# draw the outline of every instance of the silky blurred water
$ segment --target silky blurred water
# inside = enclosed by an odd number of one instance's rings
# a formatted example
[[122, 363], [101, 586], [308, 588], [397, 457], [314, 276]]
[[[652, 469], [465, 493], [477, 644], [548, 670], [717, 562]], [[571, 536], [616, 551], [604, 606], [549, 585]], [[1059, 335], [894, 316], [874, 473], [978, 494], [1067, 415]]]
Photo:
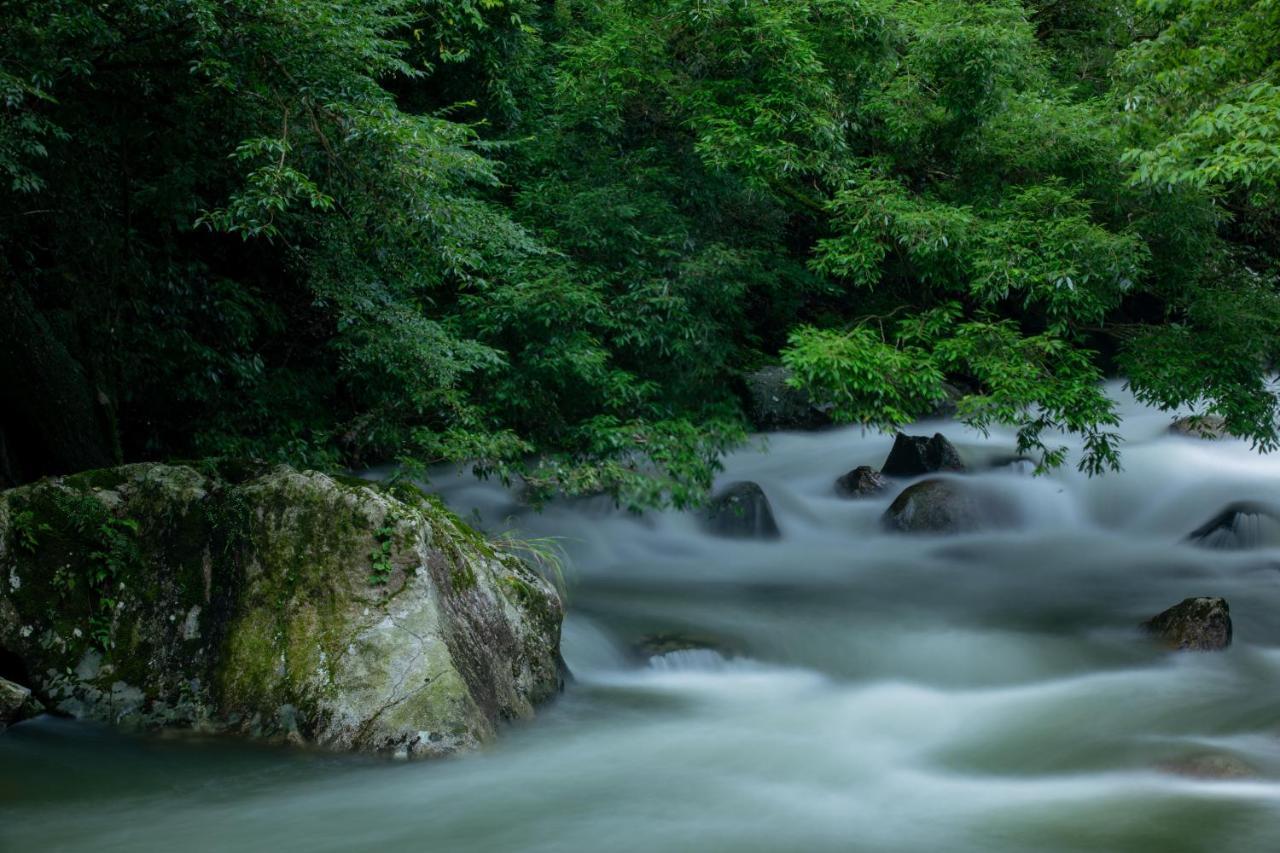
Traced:
[[[913, 432], [945, 431], [977, 473], [965, 476], [1022, 508], [1017, 528], [953, 538], [882, 534], [877, 521], [892, 497], [852, 502], [835, 497], [832, 480], [858, 464], [880, 465], [892, 439], [854, 429], [768, 436], [768, 453], [753, 445], [728, 458], [723, 482], [754, 479], [770, 497], [783, 536], [776, 543], [712, 539], [690, 515], [617, 513], [600, 501], [569, 501], [533, 515], [497, 486], [443, 473], [432, 483], [462, 515], [477, 513], [485, 527], [560, 538], [571, 559], [564, 655], [576, 678], [560, 700], [477, 756], [412, 765], [264, 747], [225, 738], [120, 736], [92, 726], [44, 718], [0, 735], [0, 849], [7, 851], [928, 851], [1268, 851], [1280, 846], [1280, 549], [1212, 550], [1185, 544], [1184, 537], [1232, 501], [1280, 502], [1280, 457], [1260, 457], [1240, 442], [1209, 442], [1166, 435], [1171, 415], [1142, 409], [1114, 388], [1125, 415], [1124, 472], [1090, 479], [1069, 469], [1034, 479], [1023, 466], [985, 467], [1013, 450], [1011, 434], [976, 435], [952, 423], [921, 424]], [[1170, 654], [1145, 639], [1135, 627], [1141, 620], [1194, 595], [1221, 595], [1230, 601], [1236, 643], [1222, 654]], [[630, 650], [645, 634], [681, 632], [716, 639], [718, 652], [676, 652], [647, 663]], [[1205, 754], [1236, 756], [1253, 767], [1252, 776], [1223, 780], [1178, 776], [1165, 765]]]

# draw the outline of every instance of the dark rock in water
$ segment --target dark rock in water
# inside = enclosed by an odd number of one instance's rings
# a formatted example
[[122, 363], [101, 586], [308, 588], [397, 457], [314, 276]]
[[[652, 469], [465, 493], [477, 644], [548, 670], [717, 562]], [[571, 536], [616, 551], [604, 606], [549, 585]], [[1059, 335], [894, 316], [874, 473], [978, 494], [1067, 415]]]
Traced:
[[860, 466], [840, 477], [835, 482], [835, 491], [838, 496], [846, 498], [854, 498], [875, 495], [886, 489], [888, 484], [882, 475], [869, 466]]
[[739, 538], [775, 539], [781, 536], [767, 498], [759, 485], [749, 481], [734, 482], [713, 498], [704, 513], [704, 523], [709, 532], [721, 536]]
[[953, 480], [931, 479], [910, 486], [900, 494], [882, 516], [882, 525], [891, 531], [930, 533], [950, 533], [976, 530], [988, 525], [995, 518], [980, 502], [970, 489]]
[[813, 429], [829, 425], [831, 421], [827, 412], [831, 407], [814, 403], [804, 391], [790, 387], [787, 383], [793, 372], [782, 366], [770, 366], [745, 376], [749, 399], [749, 408], [752, 421], [759, 430], [796, 430]]
[[1273, 507], [1254, 502], [1237, 502], [1229, 505], [1211, 519], [1188, 535], [1188, 540], [1204, 547], [1227, 550], [1280, 546], [1280, 516]]
[[1206, 753], [1160, 762], [1156, 767], [1170, 773], [1191, 778], [1224, 780], [1252, 778], [1259, 774], [1255, 768], [1242, 759], [1227, 753]]
[[937, 404], [928, 417], [936, 419], [954, 418], [958, 411], [958, 403], [967, 394], [963, 389], [945, 381], [942, 385], [945, 396]]
[[0, 677], [0, 732], [12, 725], [35, 716], [42, 712], [39, 702], [33, 696], [31, 690], [6, 679]]
[[1187, 599], [1143, 623], [1142, 627], [1152, 634], [1158, 636], [1165, 645], [1174, 650], [1207, 651], [1223, 650], [1230, 646], [1232, 639], [1232, 627], [1228, 603], [1220, 597], [1199, 597]]
[[[209, 466], [138, 464], [48, 480], [0, 493], [0, 662], [31, 674], [28, 684], [55, 712], [135, 728], [184, 728], [241, 733], [283, 741], [405, 757], [434, 756], [469, 749], [493, 738], [507, 720], [532, 717], [536, 705], [558, 694], [565, 678], [558, 647], [563, 608], [554, 587], [528, 565], [487, 541], [429, 496], [406, 484], [388, 486], [281, 466], [235, 479]], [[110, 572], [109, 606], [100, 585], [103, 571]]]
[[1219, 439], [1229, 436], [1224, 418], [1217, 415], [1206, 415], [1204, 416], [1188, 416], [1177, 419], [1169, 426], [1169, 432], [1176, 435], [1212, 440]]
[[890, 453], [881, 469], [884, 476], [909, 477], [945, 471], [962, 472], [966, 469], [953, 445], [939, 432], [929, 438], [898, 433]]

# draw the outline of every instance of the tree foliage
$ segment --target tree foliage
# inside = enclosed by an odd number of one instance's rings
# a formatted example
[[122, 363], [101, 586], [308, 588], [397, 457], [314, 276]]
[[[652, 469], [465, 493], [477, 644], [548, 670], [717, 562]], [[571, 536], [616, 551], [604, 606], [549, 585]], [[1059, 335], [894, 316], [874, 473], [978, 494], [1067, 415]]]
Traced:
[[0, 0], [0, 278], [4, 364], [0, 376], [0, 477], [11, 480], [123, 458], [240, 453], [327, 467], [469, 459], [484, 473], [524, 480], [531, 496], [606, 491], [630, 506], [697, 502], [717, 470], [720, 454], [744, 435], [739, 379], [746, 369], [780, 359], [842, 419], [890, 429], [930, 410], [948, 382], [967, 390], [960, 416], [980, 428], [1009, 423], [1047, 468], [1064, 458], [1057, 431], [1082, 435], [1089, 471], [1118, 464], [1114, 414], [1097, 381], [1118, 369], [1145, 401], [1224, 413], [1232, 430], [1267, 448], [1276, 445], [1276, 400], [1267, 381], [1280, 325], [1276, 288], [1280, 152], [1280, 6], [1270, 0], [612, 0], [534, 5], [526, 0], [111, 0]]

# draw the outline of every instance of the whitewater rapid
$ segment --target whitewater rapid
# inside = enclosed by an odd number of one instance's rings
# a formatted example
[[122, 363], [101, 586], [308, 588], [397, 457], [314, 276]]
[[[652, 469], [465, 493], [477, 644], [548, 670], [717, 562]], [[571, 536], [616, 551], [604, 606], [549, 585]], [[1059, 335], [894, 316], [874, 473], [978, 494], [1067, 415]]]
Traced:
[[[1280, 549], [1214, 550], [1189, 545], [1184, 537], [1231, 502], [1280, 500], [1280, 456], [1258, 456], [1244, 442], [1185, 439], [1166, 433], [1172, 415], [1140, 407], [1114, 386], [1124, 418], [1123, 472], [1090, 479], [1069, 467], [1035, 478], [1024, 465], [988, 467], [1014, 450], [1011, 433], [981, 435], [948, 421], [916, 425], [911, 433], [946, 433], [973, 470], [966, 477], [1022, 508], [1015, 528], [946, 538], [883, 533], [878, 520], [901, 484], [879, 498], [851, 501], [835, 497], [833, 479], [856, 465], [880, 465], [893, 439], [853, 428], [762, 436], [728, 458], [720, 483], [753, 479], [769, 497], [783, 537], [771, 543], [709, 537], [693, 514], [617, 512], [603, 500], [565, 501], [532, 513], [505, 489], [454, 471], [437, 471], [430, 486], [488, 530], [556, 538], [569, 556], [563, 650], [574, 679], [561, 699], [481, 753], [456, 760], [402, 765], [211, 739], [133, 737], [45, 717], [0, 736], [0, 849], [127, 851], [950, 851], [1263, 851], [1280, 849]], [[1136, 625], [1169, 606], [1197, 594], [1229, 600], [1236, 642], [1223, 654], [1173, 654], [1144, 638]], [[711, 637], [722, 652], [678, 653], [650, 663], [633, 651], [638, 640], [656, 633]], [[1201, 755], [1229, 756], [1252, 769], [1232, 779], [1210, 779], [1170, 772], [1170, 764]]]

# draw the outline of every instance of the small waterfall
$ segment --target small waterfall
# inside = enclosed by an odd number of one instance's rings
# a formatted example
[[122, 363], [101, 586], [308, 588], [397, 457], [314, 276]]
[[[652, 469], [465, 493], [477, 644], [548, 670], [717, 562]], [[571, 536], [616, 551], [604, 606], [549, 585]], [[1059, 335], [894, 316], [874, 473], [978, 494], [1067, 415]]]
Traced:
[[648, 666], [653, 669], [664, 671], [700, 671], [724, 669], [729, 663], [729, 659], [717, 651], [710, 649], [682, 649], [652, 656], [648, 660]]

